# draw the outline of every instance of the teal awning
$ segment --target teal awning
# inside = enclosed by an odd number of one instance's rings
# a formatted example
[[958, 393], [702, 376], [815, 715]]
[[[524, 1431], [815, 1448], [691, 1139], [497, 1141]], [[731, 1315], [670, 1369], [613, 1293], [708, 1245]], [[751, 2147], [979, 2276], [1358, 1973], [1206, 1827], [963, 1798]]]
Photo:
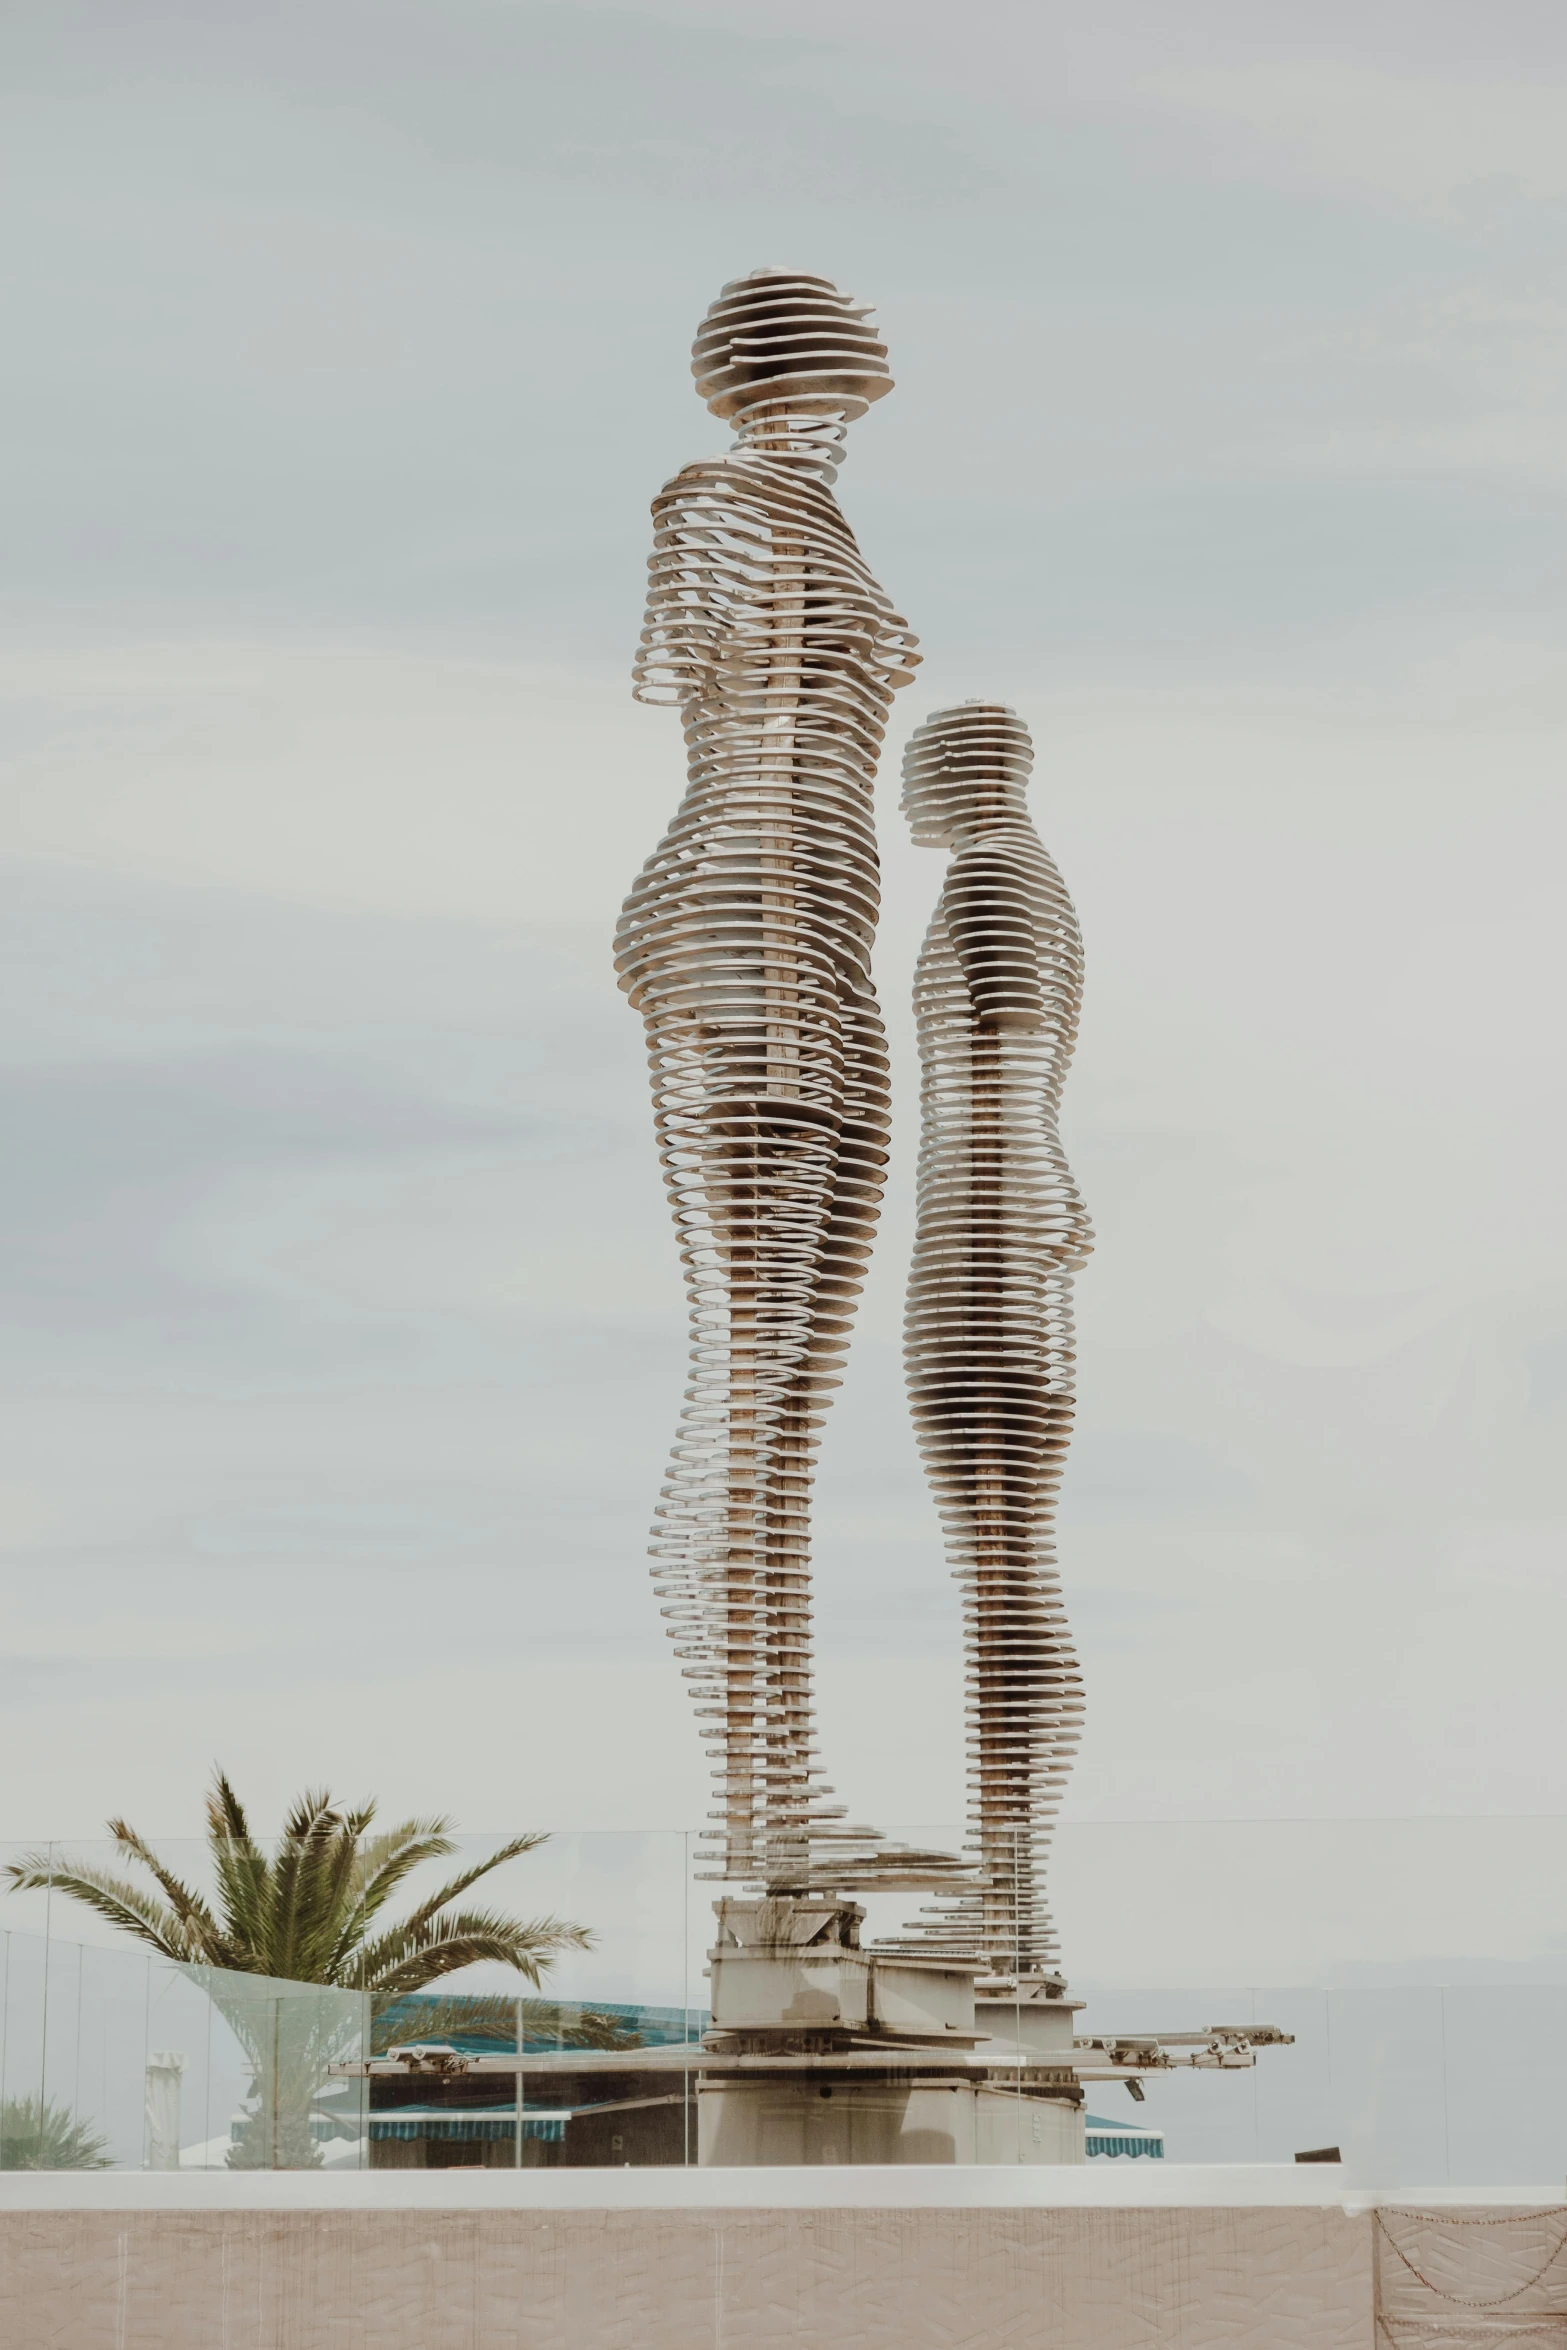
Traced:
[[1144, 2125], [1106, 2120], [1102, 2117], [1087, 2115], [1085, 2119], [1086, 2154], [1090, 2157], [1138, 2157], [1163, 2159], [1165, 2151], [1162, 2131]]

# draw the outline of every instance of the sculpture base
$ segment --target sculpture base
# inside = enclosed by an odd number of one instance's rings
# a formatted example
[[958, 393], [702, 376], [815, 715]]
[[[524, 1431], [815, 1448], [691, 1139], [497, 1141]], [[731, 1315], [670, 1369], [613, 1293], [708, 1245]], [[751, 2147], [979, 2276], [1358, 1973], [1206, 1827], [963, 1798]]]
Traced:
[[843, 1894], [724, 1898], [715, 1904], [717, 1937], [709, 1956], [712, 2022], [695, 2084], [697, 2161], [709, 2167], [1061, 2164], [1086, 2160], [1082, 2094], [1073, 2071], [1073, 2008], [1057, 1978], [986, 1978], [986, 2014], [976, 2019], [976, 1959], [861, 1947], [862, 1908]]
[[1081, 2164], [1086, 2160], [1083, 2109], [1077, 2102], [955, 2078], [848, 2078], [842, 2072], [830, 2077], [699, 2077], [696, 2090], [698, 2163], [713, 2167], [1024, 2164]]
[[1054, 2055], [1059, 2062], [1070, 2062], [1074, 2045], [1075, 2019], [1085, 2003], [1068, 1998], [1064, 1981], [1059, 1976], [1023, 1975], [981, 1978], [974, 1986], [975, 2029], [985, 2038], [1008, 2042], [1041, 2059]]
[[978, 1962], [861, 1947], [864, 1908], [841, 1895], [723, 1897], [715, 1905], [717, 1939], [708, 1955], [712, 2025], [721, 2046], [734, 2034], [746, 2046], [814, 2034], [827, 2040], [863, 2036], [970, 2044], [976, 2038], [974, 1985]]

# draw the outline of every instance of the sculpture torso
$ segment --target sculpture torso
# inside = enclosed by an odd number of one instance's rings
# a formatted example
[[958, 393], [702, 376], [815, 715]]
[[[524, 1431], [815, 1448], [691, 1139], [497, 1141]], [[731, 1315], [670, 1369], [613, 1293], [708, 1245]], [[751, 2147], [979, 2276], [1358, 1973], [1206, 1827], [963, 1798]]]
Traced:
[[[1022, 818], [974, 832], [957, 843], [917, 968], [914, 993], [922, 1062], [921, 1236], [929, 1242], [950, 1231], [961, 1255], [945, 1259], [942, 1278], [960, 1282], [972, 1276], [976, 1230], [994, 1215], [999, 1219], [1012, 1281], [1053, 1268], [1080, 1269], [1092, 1248], [1092, 1228], [1056, 1131], [1062, 1089], [1075, 1045], [1083, 983], [1082, 945], [1076, 915], [1060, 875], [1031, 824]], [[994, 1163], [982, 1182], [974, 1154]]]
[[[648, 612], [634, 675], [637, 698], [681, 707], [688, 746], [689, 786], [680, 810], [629, 895], [617, 940], [617, 963], [630, 996], [643, 1009], [650, 990], [671, 1010], [719, 1028], [738, 1049], [740, 1033], [755, 1016], [768, 949], [803, 954], [811, 977], [832, 996], [873, 997], [869, 960], [880, 898], [870, 793], [892, 693], [911, 674], [914, 640], [873, 579], [829, 489], [801, 465], [743, 450], [686, 467], [657, 497]], [[804, 1039], [797, 1073], [777, 1036], [770, 1057], [733, 1051], [733, 1079], [742, 1090], [805, 1087], [808, 1097], [832, 1102], [835, 1082]], [[686, 993], [686, 941], [699, 936], [716, 961], [699, 997]]]

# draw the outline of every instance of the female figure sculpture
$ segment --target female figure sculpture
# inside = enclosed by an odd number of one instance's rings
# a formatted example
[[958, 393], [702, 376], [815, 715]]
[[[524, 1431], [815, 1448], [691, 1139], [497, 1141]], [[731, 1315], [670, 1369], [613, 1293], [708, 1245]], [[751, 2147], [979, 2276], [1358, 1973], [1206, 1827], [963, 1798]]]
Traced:
[[656, 497], [648, 609], [633, 684], [638, 699], [681, 708], [690, 774], [685, 799], [626, 900], [616, 939], [619, 981], [646, 1022], [658, 1140], [681, 1247], [690, 1315], [691, 1377], [652, 1544], [660, 1598], [710, 1738], [721, 1792], [722, 1875], [753, 1876], [782, 1891], [809, 1882], [814, 1852], [848, 1835], [817, 1771], [812, 1724], [809, 1505], [819, 1429], [845, 1351], [883, 1188], [888, 1126], [888, 1058], [868, 961], [880, 902], [871, 792], [891, 697], [916, 665], [915, 640], [872, 577], [831, 492], [846, 427], [893, 384], [868, 312], [821, 278], [765, 269], [726, 286], [699, 329], [692, 364], [699, 394], [737, 433], [729, 453], [685, 466]]
[[1072, 1282], [1092, 1248], [1092, 1228], [1056, 1134], [1060, 1095], [1076, 1037], [1083, 977], [1082, 946], [1072, 903], [1026, 812], [1031, 738], [1013, 710], [976, 701], [936, 713], [912, 737], [904, 763], [904, 806], [916, 843], [952, 851], [946, 882], [918, 964], [914, 993], [923, 1071], [917, 1236], [906, 1313], [906, 1373], [917, 1435], [965, 1602], [970, 1842], [980, 1884], [926, 1915], [918, 1945], [978, 1957], [999, 1975], [1048, 1974], [1057, 1955], [1043, 1890], [1050, 1832], [1076, 1743], [1083, 1698], [1055, 1566], [1054, 1509], [1074, 1412]]

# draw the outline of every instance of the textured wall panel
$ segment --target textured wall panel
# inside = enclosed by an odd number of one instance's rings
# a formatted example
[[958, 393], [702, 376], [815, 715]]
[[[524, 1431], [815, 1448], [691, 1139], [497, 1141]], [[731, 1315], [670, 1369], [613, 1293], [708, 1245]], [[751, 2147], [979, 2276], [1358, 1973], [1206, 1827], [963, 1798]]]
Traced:
[[1374, 2215], [1378, 2342], [1421, 2350], [1477, 2350], [1488, 2344], [1567, 2342], [1567, 2208], [1521, 2212], [1382, 2210]]
[[10, 2350], [468, 2350], [902, 2350], [1372, 2350], [1372, 2218], [1311, 2209], [1169, 2210], [462, 2213], [19, 2213], [0, 2216], [0, 2337]]

